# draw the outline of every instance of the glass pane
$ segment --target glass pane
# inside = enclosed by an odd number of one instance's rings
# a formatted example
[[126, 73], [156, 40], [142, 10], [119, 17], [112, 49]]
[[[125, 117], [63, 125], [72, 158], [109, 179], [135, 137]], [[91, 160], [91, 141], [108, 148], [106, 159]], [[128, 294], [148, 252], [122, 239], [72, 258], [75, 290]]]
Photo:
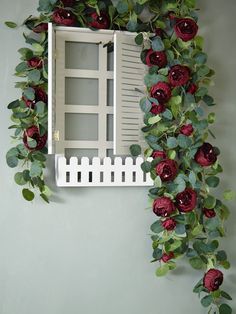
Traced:
[[96, 114], [71, 113], [70, 113], [66, 113], [65, 116], [65, 140], [81, 140], [94, 141], [98, 140], [98, 115]]
[[86, 157], [90, 158], [94, 157], [98, 157], [98, 150], [96, 149], [65, 149], [65, 156], [68, 160], [71, 157], [79, 157], [77, 158]]
[[114, 71], [114, 53], [113, 51], [109, 51], [109, 50], [108, 48], [107, 55], [107, 70], [110, 71]]
[[113, 81], [112, 79], [108, 79], [107, 82], [107, 106], [113, 106], [113, 90], [114, 86]]
[[68, 69], [77, 69], [98, 70], [99, 68], [99, 47], [98, 45], [93, 43], [73, 42], [66, 42], [65, 47], [65, 67]]
[[107, 141], [113, 141], [113, 116], [112, 114], [108, 114], [107, 117]]
[[65, 102], [66, 104], [75, 105], [98, 105], [98, 79], [76, 78], [66, 78], [65, 81]]

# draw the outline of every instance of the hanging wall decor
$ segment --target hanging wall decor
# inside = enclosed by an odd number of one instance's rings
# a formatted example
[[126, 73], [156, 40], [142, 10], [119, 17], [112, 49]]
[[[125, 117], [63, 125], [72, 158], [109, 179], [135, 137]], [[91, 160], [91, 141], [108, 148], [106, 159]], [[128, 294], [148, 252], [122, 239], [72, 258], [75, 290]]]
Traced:
[[[6, 158], [8, 166], [22, 168], [15, 175], [15, 182], [23, 188], [22, 193], [25, 200], [32, 201], [37, 190], [42, 198], [48, 203], [51, 192], [44, 179], [47, 153], [55, 153], [57, 184], [61, 186], [127, 185], [154, 185], [148, 190], [154, 217], [158, 217], [151, 226], [153, 246], [153, 262], [159, 264], [155, 275], [163, 276], [177, 267], [178, 258], [185, 257], [193, 268], [203, 274], [193, 290], [201, 299], [201, 303], [209, 313], [229, 314], [233, 311], [226, 301], [232, 298], [222, 288], [224, 277], [222, 270], [230, 267], [226, 252], [219, 248], [219, 238], [225, 236], [224, 222], [228, 218], [229, 210], [222, 200], [211, 191], [219, 185], [219, 175], [223, 170], [218, 160], [219, 150], [213, 143], [215, 137], [210, 128], [215, 121], [215, 112], [205, 115], [205, 107], [211, 108], [216, 104], [208, 92], [214, 71], [207, 66], [207, 55], [203, 50], [203, 39], [198, 33], [198, 19], [195, 0], [119, 0], [115, 6], [110, 0], [39, 0], [39, 17], [28, 17], [23, 23], [29, 31], [23, 35], [28, 46], [20, 49], [21, 61], [16, 67], [16, 76], [25, 78], [15, 85], [22, 90], [22, 96], [7, 106], [12, 112], [10, 129], [15, 129], [13, 137], [16, 145], [7, 152]], [[71, 101], [67, 101], [64, 89], [68, 79], [94, 78], [99, 81], [99, 99], [97, 108], [83, 104], [78, 109]], [[100, 123], [99, 136], [90, 143], [65, 138], [65, 119], [74, 114], [96, 114]], [[95, 44], [99, 52], [99, 66], [82, 69], [65, 62], [66, 41], [71, 48], [74, 42]], [[77, 156], [71, 157], [69, 165], [64, 157], [66, 148], [97, 148], [98, 154], [91, 163], [85, 155], [79, 163]], [[114, 115], [114, 142], [105, 136], [106, 128], [101, 128], [108, 115]], [[107, 81], [114, 79], [114, 108], [107, 106]], [[126, 161], [117, 156], [113, 161], [106, 153], [112, 147], [116, 155], [125, 155]], [[114, 52], [113, 69], [108, 69], [107, 64], [110, 52]], [[223, 195], [224, 200], [231, 200], [234, 193], [228, 189]], [[12, 29], [17, 26], [14, 22], [5, 22]], [[129, 157], [129, 149], [136, 161]]]

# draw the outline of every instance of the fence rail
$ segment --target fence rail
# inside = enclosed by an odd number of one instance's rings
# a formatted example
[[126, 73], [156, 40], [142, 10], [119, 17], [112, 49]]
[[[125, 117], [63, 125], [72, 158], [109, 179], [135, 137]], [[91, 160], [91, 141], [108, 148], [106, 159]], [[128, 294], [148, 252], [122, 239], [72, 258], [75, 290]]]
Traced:
[[101, 186], [150, 186], [154, 183], [149, 174], [144, 174], [140, 166], [144, 159], [140, 157], [135, 158], [127, 157], [123, 160], [119, 157], [112, 158], [108, 157], [101, 159], [95, 156], [91, 161], [86, 157], [82, 157], [80, 160], [76, 157], [71, 157], [68, 164], [65, 157], [60, 155], [56, 155], [56, 182], [58, 186], [71, 187]]

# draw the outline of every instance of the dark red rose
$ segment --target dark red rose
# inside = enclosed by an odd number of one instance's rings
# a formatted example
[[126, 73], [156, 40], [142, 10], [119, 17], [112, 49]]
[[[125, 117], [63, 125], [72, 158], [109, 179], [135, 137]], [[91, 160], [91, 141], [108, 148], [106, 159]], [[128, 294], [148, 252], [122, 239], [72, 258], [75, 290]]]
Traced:
[[27, 62], [28, 67], [32, 68], [41, 69], [43, 65], [42, 59], [41, 59], [37, 57], [32, 57], [34, 58], [29, 59]]
[[91, 21], [87, 24], [91, 27], [99, 29], [108, 29], [110, 25], [110, 21], [109, 17], [106, 13], [102, 12], [98, 16], [97, 12], [93, 12], [90, 16]]
[[77, 20], [75, 15], [69, 10], [64, 9], [60, 8], [62, 9], [57, 9], [53, 12], [52, 17], [52, 19], [56, 24], [68, 26], [75, 26], [77, 24]]
[[210, 166], [211, 165], [215, 163], [217, 159], [217, 156], [212, 145], [208, 143], [204, 143], [198, 150], [194, 158], [197, 163], [204, 167]]
[[223, 274], [220, 270], [214, 269], [210, 269], [205, 274], [203, 278], [203, 284], [205, 288], [211, 292], [214, 291], [218, 290], [218, 289], [223, 282]]
[[158, 82], [156, 85], [152, 86], [150, 93], [151, 93], [151, 97], [157, 99], [160, 104], [164, 104], [168, 102], [168, 101], [171, 97], [171, 90], [170, 85], [164, 82]]
[[65, 7], [73, 7], [76, 2], [75, 0], [61, 0], [61, 1]]
[[156, 166], [156, 171], [157, 175], [159, 175], [162, 181], [171, 181], [176, 177], [178, 170], [178, 166], [176, 161], [171, 159], [166, 159], [162, 161]]
[[194, 130], [192, 126], [192, 124], [185, 124], [187, 125], [183, 125], [180, 129], [180, 133], [186, 136], [190, 136], [193, 132]]
[[193, 39], [196, 35], [198, 31], [198, 26], [194, 20], [189, 18], [185, 18], [181, 19], [177, 19], [174, 28], [176, 35], [179, 38], [186, 42]]
[[174, 204], [170, 198], [164, 196], [157, 199], [153, 202], [153, 212], [158, 216], [166, 217], [170, 215], [175, 211], [175, 207]]
[[170, 84], [175, 87], [184, 85], [189, 81], [190, 75], [190, 70], [187, 66], [177, 65], [176, 65], [171, 67], [169, 72], [168, 77]]
[[164, 252], [161, 258], [161, 260], [165, 263], [169, 261], [170, 259], [174, 258], [174, 253], [173, 252], [169, 252], [169, 254], [165, 253]]
[[154, 66], [159, 66], [157, 67], [162, 68], [166, 66], [167, 64], [167, 59], [166, 55], [164, 51], [155, 51], [151, 49], [149, 49], [146, 56], [146, 63], [149, 67]]
[[171, 20], [175, 20], [176, 18], [175, 12], [173, 11], [169, 11], [167, 15], [167, 17]]
[[175, 229], [176, 225], [176, 221], [172, 218], [168, 218], [163, 221], [161, 223], [164, 229], [165, 229], [169, 231], [171, 231]]
[[[26, 148], [31, 151], [34, 150], [41, 150], [46, 145], [47, 139], [47, 134], [45, 134], [42, 136], [40, 136], [39, 130], [37, 126], [34, 125], [25, 130], [23, 136], [23, 142]], [[28, 138], [35, 140], [37, 144], [36, 147], [32, 148], [30, 147], [28, 142]]]
[[48, 29], [48, 23], [42, 23], [38, 25], [33, 28], [33, 32], [37, 33], [46, 32]]
[[197, 202], [197, 194], [194, 190], [190, 188], [186, 188], [183, 192], [178, 193], [176, 197], [176, 207], [182, 212], [189, 212], [193, 210], [196, 206]]
[[34, 108], [35, 104], [39, 101], [41, 101], [45, 103], [46, 105], [47, 103], [47, 95], [45, 91], [40, 87], [33, 87], [33, 88], [35, 92], [35, 98], [36, 99], [32, 100], [27, 99], [24, 95], [22, 98], [28, 108], [29, 107]]
[[154, 103], [153, 102], [151, 110], [149, 111], [155, 115], [159, 114], [165, 111], [166, 109], [165, 105], [163, 104], [158, 104], [158, 105]]
[[155, 158], [160, 158], [165, 159], [167, 157], [165, 152], [163, 151], [157, 150], [159, 151], [155, 151], [152, 153], [152, 157]]
[[210, 209], [205, 208], [201, 209], [203, 210], [204, 216], [208, 218], [212, 218], [216, 216], [216, 211], [215, 213], [214, 209]]
[[196, 93], [194, 92], [196, 92], [198, 88], [196, 84], [192, 83], [191, 82], [187, 89], [187, 93], [194, 94]]
[[163, 30], [160, 28], [156, 28], [155, 31], [156, 36], [159, 36], [161, 39], [163, 36]]

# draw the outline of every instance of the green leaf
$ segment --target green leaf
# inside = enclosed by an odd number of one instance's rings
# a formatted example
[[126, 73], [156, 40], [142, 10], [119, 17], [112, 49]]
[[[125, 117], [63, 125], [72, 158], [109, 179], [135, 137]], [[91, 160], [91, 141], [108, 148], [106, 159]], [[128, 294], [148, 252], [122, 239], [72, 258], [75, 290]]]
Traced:
[[212, 112], [208, 114], [208, 123], [213, 124], [214, 123], [216, 118], [216, 114]]
[[162, 114], [163, 117], [169, 120], [172, 120], [173, 119], [173, 115], [171, 111], [168, 109], [166, 109]]
[[163, 264], [163, 265], [159, 267], [156, 271], [156, 276], [160, 277], [163, 276], [164, 276], [168, 273], [169, 269], [169, 268], [168, 264]]
[[18, 73], [25, 72], [28, 68], [28, 66], [26, 62], [22, 62], [20, 63], [16, 66], [15, 71]]
[[141, 146], [136, 144], [134, 144], [130, 146], [130, 151], [131, 155], [135, 157], [141, 155]]
[[191, 139], [188, 137], [182, 134], [179, 134], [177, 138], [178, 144], [180, 147], [185, 149], [190, 147], [192, 143]]
[[33, 88], [29, 87], [25, 89], [23, 93], [24, 96], [29, 100], [34, 100], [35, 98], [35, 92]]
[[162, 118], [158, 115], [151, 117], [148, 119], [148, 123], [151, 125], [152, 125], [160, 121], [161, 119]]
[[202, 52], [197, 53], [194, 57], [194, 58], [197, 64], [205, 64], [207, 61], [207, 54]]
[[41, 193], [40, 196], [46, 203], [49, 203], [49, 200], [47, 196], [43, 193]]
[[224, 291], [219, 292], [221, 293], [221, 296], [228, 300], [232, 300], [232, 298], [229, 294]]
[[116, 8], [119, 14], [121, 14], [121, 15], [127, 12], [128, 12], [128, 2], [125, 0], [120, 0], [116, 6]]
[[17, 26], [18, 25], [14, 22], [10, 21], [7, 21], [4, 23], [7, 27], [12, 28], [16, 28]]
[[213, 231], [219, 227], [220, 223], [219, 219], [217, 218], [219, 217], [214, 217], [212, 218], [206, 219], [205, 226], [206, 226], [208, 230]]
[[172, 149], [178, 146], [177, 139], [174, 137], [169, 137], [167, 140], [167, 144], [168, 148], [171, 148]]
[[208, 209], [211, 209], [215, 207], [216, 201], [215, 197], [210, 195], [209, 194], [205, 200], [204, 198], [204, 207]]
[[145, 97], [143, 97], [140, 101], [139, 105], [140, 105], [141, 110], [146, 113], [149, 112], [152, 107], [152, 103]]
[[7, 156], [6, 159], [7, 165], [11, 168], [17, 167], [19, 161], [17, 157], [15, 156]]
[[14, 181], [15, 179], [16, 184], [21, 185], [25, 185], [27, 183], [24, 178], [24, 176], [22, 172], [17, 172], [14, 177]]
[[20, 105], [20, 101], [18, 100], [16, 100], [8, 104], [7, 108], [10, 109], [18, 108]]
[[209, 106], [213, 106], [214, 104], [214, 100], [211, 96], [207, 95], [206, 94], [203, 98], [203, 101]]
[[154, 185], [159, 188], [162, 186], [162, 182], [160, 177], [158, 176], [157, 176], [154, 181]]
[[135, 37], [135, 41], [137, 45], [142, 45], [143, 43], [143, 35], [144, 34], [140, 33]]
[[150, 172], [152, 167], [150, 162], [146, 161], [141, 164], [141, 169], [144, 170], [142, 171], [146, 173]]
[[216, 253], [216, 257], [218, 261], [223, 261], [227, 260], [227, 255], [225, 251], [223, 250], [221, 250]]
[[30, 177], [32, 178], [40, 176], [42, 172], [42, 166], [40, 162], [39, 161], [36, 161], [32, 162], [30, 170]]
[[32, 70], [28, 72], [28, 77], [30, 81], [37, 83], [40, 79], [41, 74], [39, 70], [35, 69], [33, 70]]
[[225, 304], [221, 304], [219, 308], [219, 314], [230, 314], [232, 313], [232, 309], [229, 305]]
[[189, 259], [189, 262], [190, 264], [193, 268], [198, 270], [203, 268], [204, 266], [204, 264], [200, 257], [193, 257]]
[[213, 300], [213, 297], [210, 295], [208, 295], [206, 296], [201, 299], [201, 302], [202, 306], [207, 307], [209, 307]]
[[165, 48], [164, 44], [162, 40], [158, 35], [152, 42], [152, 49], [155, 51], [161, 51], [165, 50]]
[[224, 199], [228, 201], [235, 199], [236, 194], [235, 191], [230, 190], [226, 190], [223, 194]]
[[164, 230], [164, 228], [163, 228], [160, 220], [158, 220], [152, 224], [150, 228], [152, 232], [156, 233], [158, 234]]
[[221, 180], [217, 177], [215, 176], [211, 176], [207, 178], [206, 181], [207, 185], [210, 187], [214, 188], [218, 186], [220, 181]]
[[44, 102], [40, 101], [38, 102], [37, 102], [35, 106], [36, 108], [36, 112], [38, 115], [42, 115], [46, 112], [45, 111], [46, 106]]
[[42, 153], [38, 151], [37, 151], [33, 153], [32, 156], [34, 159], [39, 161], [44, 162], [46, 161], [46, 156]]
[[28, 201], [32, 201], [34, 198], [34, 194], [31, 190], [27, 189], [23, 189], [22, 192], [23, 197]]
[[177, 224], [175, 229], [175, 233], [178, 235], [182, 235], [185, 234], [186, 231], [185, 226], [184, 224]]

